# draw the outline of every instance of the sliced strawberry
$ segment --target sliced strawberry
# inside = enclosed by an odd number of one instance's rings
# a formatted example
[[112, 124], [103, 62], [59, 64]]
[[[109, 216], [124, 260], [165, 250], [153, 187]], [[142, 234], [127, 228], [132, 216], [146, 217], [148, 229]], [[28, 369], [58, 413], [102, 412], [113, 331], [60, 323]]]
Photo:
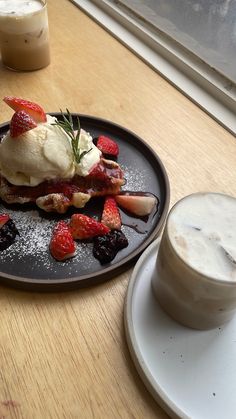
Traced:
[[10, 125], [10, 133], [11, 137], [17, 137], [26, 132], [36, 127], [37, 125], [35, 121], [26, 112], [22, 110], [22, 111], [15, 112], [11, 120]]
[[4, 213], [5, 214], [0, 214], [0, 228], [10, 220], [10, 219], [9, 215]]
[[99, 163], [95, 165], [89, 173], [88, 177], [93, 178], [95, 178], [100, 181], [106, 181], [108, 176], [107, 172], [104, 166]]
[[156, 197], [152, 196], [140, 195], [135, 195], [123, 194], [121, 195], [117, 195], [116, 194], [115, 199], [118, 204], [118, 205], [127, 210], [131, 213], [138, 216], [146, 216], [150, 214], [154, 208], [157, 203], [157, 201]]
[[105, 199], [104, 207], [103, 209], [101, 222], [104, 224], [112, 230], [117, 229], [115, 230], [120, 230], [121, 228], [121, 222], [120, 213], [115, 200], [113, 196], [107, 196]]
[[97, 148], [104, 154], [110, 155], [116, 157], [117, 157], [119, 153], [119, 149], [118, 145], [115, 141], [108, 137], [104, 136], [99, 136], [98, 139], [97, 144]]
[[71, 232], [74, 239], [90, 239], [96, 236], [107, 234], [110, 230], [108, 227], [92, 218], [88, 216], [81, 214], [73, 214], [71, 218], [70, 225]]
[[56, 225], [53, 232], [49, 247], [50, 251], [52, 255], [56, 260], [60, 261], [73, 257], [75, 254], [76, 247], [69, 227], [64, 221], [59, 221]]
[[33, 118], [35, 122], [46, 122], [46, 115], [42, 107], [37, 104], [27, 100], [15, 97], [10, 96], [6, 96], [3, 100], [13, 109], [17, 112], [18, 111], [24, 110], [26, 112]]

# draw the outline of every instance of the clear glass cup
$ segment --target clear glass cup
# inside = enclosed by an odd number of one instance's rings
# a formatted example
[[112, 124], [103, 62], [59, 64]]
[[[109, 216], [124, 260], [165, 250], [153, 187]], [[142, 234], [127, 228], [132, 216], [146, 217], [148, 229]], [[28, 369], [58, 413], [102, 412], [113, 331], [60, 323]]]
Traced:
[[188, 327], [199, 329], [209, 329], [217, 327], [229, 321], [236, 314], [236, 198], [225, 195], [214, 193], [196, 193], [188, 196], [177, 202], [169, 213], [157, 256], [156, 267], [152, 279], [152, 286], [157, 299], [161, 306], [172, 318]]
[[47, 66], [50, 62], [49, 35], [48, 24], [47, 5], [45, 0], [0, 0], [0, 44], [2, 63], [10, 69], [18, 71], [30, 71], [39, 69]]

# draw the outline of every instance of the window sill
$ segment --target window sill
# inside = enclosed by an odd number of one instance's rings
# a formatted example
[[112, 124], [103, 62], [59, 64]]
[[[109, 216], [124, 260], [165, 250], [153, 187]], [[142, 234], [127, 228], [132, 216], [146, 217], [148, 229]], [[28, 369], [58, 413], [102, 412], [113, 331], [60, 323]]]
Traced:
[[130, 16], [123, 13], [122, 11], [105, 0], [72, 0], [72, 2], [78, 6], [113, 35], [177, 88], [233, 134], [236, 135], [236, 120], [235, 116], [236, 102], [236, 86], [227, 79], [222, 76], [193, 54], [161, 32], [155, 34], [139, 22], [135, 20]]

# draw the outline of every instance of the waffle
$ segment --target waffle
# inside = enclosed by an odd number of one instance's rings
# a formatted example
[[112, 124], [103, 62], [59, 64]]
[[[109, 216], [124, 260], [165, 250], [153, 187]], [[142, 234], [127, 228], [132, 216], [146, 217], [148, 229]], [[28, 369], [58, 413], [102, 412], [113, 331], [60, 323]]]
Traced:
[[101, 158], [100, 162], [96, 165], [88, 175], [84, 177], [76, 175], [70, 180], [56, 179], [43, 182], [37, 186], [32, 187], [28, 186], [18, 186], [10, 184], [5, 178], [0, 176], [0, 198], [5, 202], [9, 204], [17, 204], [34, 203], [40, 208], [47, 212], [56, 212], [61, 214], [66, 212], [69, 207], [73, 206], [77, 208], [83, 208], [90, 199], [94, 197], [109, 195], [115, 195], [119, 193], [124, 181], [123, 173], [118, 163], [108, 159]]

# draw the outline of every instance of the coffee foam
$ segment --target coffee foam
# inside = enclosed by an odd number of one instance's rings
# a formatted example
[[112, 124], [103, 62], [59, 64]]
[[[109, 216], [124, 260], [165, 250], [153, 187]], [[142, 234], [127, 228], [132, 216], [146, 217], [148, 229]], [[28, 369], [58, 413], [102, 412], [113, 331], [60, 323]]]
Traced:
[[188, 197], [179, 202], [171, 211], [168, 222], [168, 232], [170, 241], [177, 254], [188, 264], [194, 269], [203, 274], [216, 279], [231, 281], [236, 281], [236, 199], [225, 195], [213, 193], [208, 193], [204, 194], [196, 194]]
[[0, 0], [0, 15], [4, 15], [19, 16], [26, 15], [30, 13], [33, 13], [43, 8], [43, 2], [39, 0]]
[[22, 0], [17, 1], [15, 0], [0, 0], [0, 25], [1, 31], [6, 33], [13, 34], [19, 34], [32, 33], [33, 37], [35, 33], [47, 27], [47, 19], [45, 16], [46, 10], [43, 10], [44, 4], [43, 2], [35, 0], [28, 1]]

